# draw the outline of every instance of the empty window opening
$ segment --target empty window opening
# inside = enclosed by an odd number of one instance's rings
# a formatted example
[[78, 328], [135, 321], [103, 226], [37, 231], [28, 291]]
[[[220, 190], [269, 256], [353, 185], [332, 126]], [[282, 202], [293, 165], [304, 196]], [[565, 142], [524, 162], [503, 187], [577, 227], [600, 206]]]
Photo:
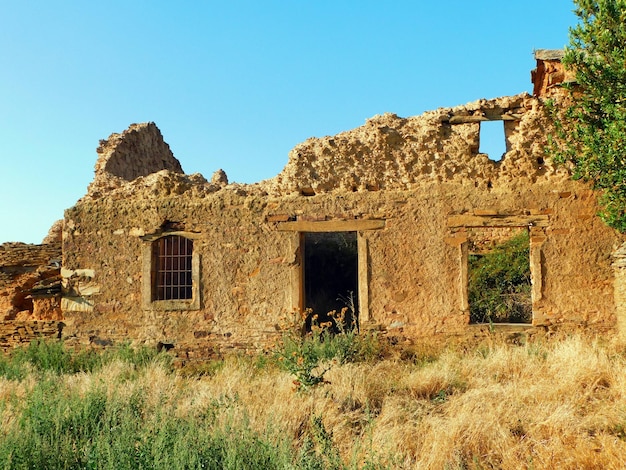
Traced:
[[304, 306], [309, 312], [305, 327], [308, 332], [312, 326], [324, 324], [334, 332], [339, 332], [357, 328], [358, 324], [358, 256], [356, 232], [318, 232], [303, 234], [304, 258]]
[[479, 147], [479, 153], [488, 155], [489, 159], [495, 161], [501, 161], [507, 150], [504, 127], [503, 121], [482, 121], [480, 124]]
[[153, 279], [152, 300], [185, 300], [192, 299], [193, 292], [192, 265], [193, 241], [182, 236], [176, 235], [170, 235], [155, 240], [152, 245], [153, 251]]
[[468, 269], [468, 295], [471, 323], [515, 323], [530, 324], [532, 320], [532, 303], [529, 236], [527, 228], [492, 227], [471, 230], [468, 239], [469, 244]]

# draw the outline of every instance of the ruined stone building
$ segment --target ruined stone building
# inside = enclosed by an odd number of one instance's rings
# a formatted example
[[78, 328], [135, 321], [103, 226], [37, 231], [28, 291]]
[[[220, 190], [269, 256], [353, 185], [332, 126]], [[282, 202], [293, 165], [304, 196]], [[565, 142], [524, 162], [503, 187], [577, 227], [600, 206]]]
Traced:
[[[543, 99], [562, 95], [559, 84], [566, 79], [558, 53], [538, 50], [533, 96], [526, 93], [436, 110], [405, 119], [392, 114], [374, 116], [361, 127], [330, 137], [312, 138], [294, 148], [283, 171], [274, 178], [252, 185], [230, 184], [220, 170], [208, 181], [199, 174], [186, 175], [154, 123], [131, 125], [129, 129], [100, 142], [95, 177], [85, 196], [65, 212], [62, 237], [61, 293], [52, 296], [60, 306], [54, 315], [40, 316], [29, 306], [30, 320], [62, 321], [62, 337], [77, 344], [105, 345], [123, 341], [171, 345], [177, 353], [199, 358], [228, 348], [261, 349], [278, 335], [282, 318], [295, 310], [322, 314], [344, 308], [360, 329], [374, 327], [418, 341], [424, 336], [464, 334], [475, 320], [470, 316], [470, 259], [518, 234], [526, 234], [529, 272], [528, 313], [520, 323], [540, 327], [575, 325], [602, 332], [616, 327], [622, 274], [617, 251], [623, 239], [598, 218], [596, 196], [585, 183], [571, 180], [568, 168], [555, 165], [543, 152], [549, 125]], [[481, 123], [495, 120], [502, 124], [507, 153], [493, 157], [480, 153]], [[26, 316], [13, 308], [10, 322]]]

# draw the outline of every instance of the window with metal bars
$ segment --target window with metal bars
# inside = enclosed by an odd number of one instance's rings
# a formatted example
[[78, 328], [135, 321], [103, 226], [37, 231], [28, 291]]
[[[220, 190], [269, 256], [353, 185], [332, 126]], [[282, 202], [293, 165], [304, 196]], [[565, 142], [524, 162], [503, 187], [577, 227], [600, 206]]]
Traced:
[[192, 266], [193, 241], [182, 236], [176, 235], [170, 235], [155, 240], [152, 245], [153, 286], [152, 293], [152, 300], [185, 300], [192, 299], [193, 295]]

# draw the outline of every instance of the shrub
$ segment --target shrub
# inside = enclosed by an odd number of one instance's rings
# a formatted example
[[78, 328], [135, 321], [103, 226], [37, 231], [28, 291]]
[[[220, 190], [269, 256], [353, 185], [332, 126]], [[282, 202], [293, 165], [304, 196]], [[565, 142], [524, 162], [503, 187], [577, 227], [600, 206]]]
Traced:
[[532, 316], [532, 306], [530, 302], [530, 294], [531, 290], [529, 259], [529, 235], [527, 230], [497, 246], [489, 253], [482, 255], [469, 255], [469, 275], [468, 292], [470, 307], [470, 318], [472, 323], [501, 322], [513, 322], [530, 323]]
[[[318, 324], [315, 314], [313, 316], [312, 331], [304, 335], [300, 334], [301, 329], [293, 326], [286, 331], [274, 353], [281, 367], [295, 376], [294, 383], [297, 389], [306, 389], [325, 382], [324, 375], [335, 365], [339, 365], [349, 362], [365, 361], [378, 356], [382, 349], [378, 336], [374, 333], [360, 334], [354, 326], [347, 328], [342, 327], [346, 309], [338, 313], [334, 311], [329, 313], [336, 321]], [[332, 331], [339, 326], [339, 334]]]

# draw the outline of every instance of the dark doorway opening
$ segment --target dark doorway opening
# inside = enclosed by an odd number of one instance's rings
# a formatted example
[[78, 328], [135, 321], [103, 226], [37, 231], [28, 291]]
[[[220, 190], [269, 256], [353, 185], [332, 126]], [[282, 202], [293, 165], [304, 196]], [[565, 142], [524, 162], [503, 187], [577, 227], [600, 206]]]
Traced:
[[304, 307], [309, 313], [306, 320], [306, 330], [310, 331], [312, 326], [324, 324], [334, 332], [339, 332], [358, 328], [358, 256], [356, 232], [308, 232], [303, 234], [304, 254]]

